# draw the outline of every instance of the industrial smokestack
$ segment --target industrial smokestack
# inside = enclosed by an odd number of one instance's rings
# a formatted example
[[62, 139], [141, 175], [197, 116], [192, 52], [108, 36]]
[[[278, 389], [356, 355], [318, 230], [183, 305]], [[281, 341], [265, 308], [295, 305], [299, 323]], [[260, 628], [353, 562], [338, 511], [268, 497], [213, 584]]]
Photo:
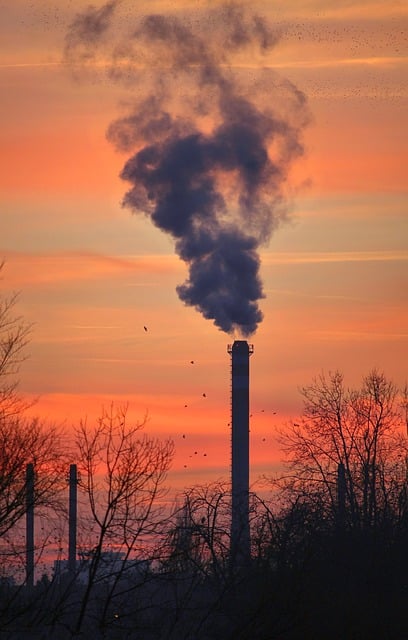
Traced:
[[345, 468], [344, 464], [340, 462], [337, 469], [337, 517], [339, 530], [343, 531], [345, 525], [346, 509], [346, 479]]
[[231, 444], [231, 471], [232, 493], [231, 538], [231, 560], [233, 565], [238, 566], [246, 563], [250, 557], [249, 508], [249, 358], [253, 351], [253, 345], [249, 345], [246, 340], [236, 340], [232, 345], [228, 345], [228, 352], [231, 356], [231, 423], [232, 427]]
[[76, 569], [76, 545], [77, 523], [77, 485], [78, 483], [77, 464], [70, 464], [69, 483], [69, 542], [68, 565], [68, 569], [71, 575], [75, 575]]
[[32, 463], [26, 465], [26, 587], [33, 587], [34, 581], [34, 467]]

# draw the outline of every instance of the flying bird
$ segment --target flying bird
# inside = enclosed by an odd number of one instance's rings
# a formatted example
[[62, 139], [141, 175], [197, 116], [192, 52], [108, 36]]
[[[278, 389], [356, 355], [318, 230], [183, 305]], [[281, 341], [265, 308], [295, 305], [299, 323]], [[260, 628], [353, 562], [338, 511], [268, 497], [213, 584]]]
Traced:
[[145, 332], [149, 331], [148, 330], [146, 326], [144, 326], [144, 327]]

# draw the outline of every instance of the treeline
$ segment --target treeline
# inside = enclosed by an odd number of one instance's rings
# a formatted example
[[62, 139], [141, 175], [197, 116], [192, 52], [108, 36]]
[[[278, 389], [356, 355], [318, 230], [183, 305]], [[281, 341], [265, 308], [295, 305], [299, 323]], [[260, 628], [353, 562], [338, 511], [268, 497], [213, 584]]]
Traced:
[[[408, 489], [407, 394], [398, 390], [381, 372], [370, 371], [358, 389], [348, 389], [340, 372], [322, 376], [301, 390], [304, 404], [301, 418], [281, 428], [280, 443], [285, 459], [280, 477], [264, 478], [265, 492], [250, 495], [251, 558], [246, 562], [230, 556], [230, 486], [221, 482], [187, 489], [170, 511], [166, 506], [164, 482], [173, 458], [173, 442], [154, 439], [144, 432], [144, 422], [129, 424], [126, 407], [105, 408], [95, 424], [81, 422], [69, 447], [60, 428], [26, 417], [25, 406], [14, 381], [30, 331], [13, 313], [15, 299], [1, 300], [0, 305], [0, 634], [2, 640], [90, 638], [94, 639], [203, 640], [403, 639], [407, 637], [408, 577]], [[77, 461], [78, 517], [75, 542], [77, 549], [75, 564], [66, 562], [68, 530], [67, 471], [72, 460]], [[35, 546], [27, 549], [27, 523], [35, 511]], [[56, 559], [53, 571], [47, 572], [49, 553]], [[32, 486], [29, 492], [27, 469], [33, 469]]]
[[[243, 565], [230, 556], [230, 492], [227, 483], [188, 488], [170, 514], [162, 504], [163, 481], [172, 459], [173, 443], [154, 440], [143, 434], [142, 425], [127, 426], [126, 409], [109, 409], [92, 427], [82, 422], [77, 431], [76, 448], [79, 472], [78, 559], [72, 571], [64, 561], [56, 562], [54, 573], [41, 575], [41, 552], [67, 548], [66, 478], [61, 472], [66, 451], [62, 448], [48, 455], [55, 444], [54, 433], [34, 423], [32, 433], [21, 417], [2, 420], [1, 484], [1, 540], [0, 633], [2, 638], [71, 638], [89, 636], [93, 638], [194, 639], [220, 639], [387, 638], [406, 638], [408, 594], [408, 545], [407, 448], [400, 394], [383, 375], [373, 372], [366, 377], [360, 390], [346, 390], [340, 373], [321, 378], [303, 390], [305, 404], [302, 418], [282, 429], [281, 444], [287, 455], [285, 471], [280, 477], [264, 479], [271, 491], [268, 499], [250, 495], [251, 560]], [[21, 585], [9, 578], [26, 564], [24, 534], [18, 545], [19, 524], [25, 521], [24, 460], [36, 460], [35, 505], [42, 528], [36, 539], [37, 577], [32, 587], [29, 574]], [[16, 437], [26, 438], [31, 433], [29, 450]], [[13, 448], [3, 446], [12, 435]]]

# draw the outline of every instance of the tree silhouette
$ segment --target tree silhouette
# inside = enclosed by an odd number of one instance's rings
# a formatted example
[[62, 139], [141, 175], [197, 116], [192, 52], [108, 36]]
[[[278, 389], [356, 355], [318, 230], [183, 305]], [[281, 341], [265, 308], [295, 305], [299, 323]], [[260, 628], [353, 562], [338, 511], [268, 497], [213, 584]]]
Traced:
[[[306, 502], [310, 508], [317, 508], [320, 515], [334, 522], [338, 520], [339, 512], [344, 507], [345, 527], [356, 530], [371, 530], [385, 526], [388, 521], [402, 518], [401, 497], [406, 489], [407, 475], [406, 463], [408, 450], [404, 418], [401, 403], [401, 394], [393, 383], [387, 380], [384, 374], [374, 370], [364, 378], [360, 389], [346, 389], [341, 372], [330, 373], [328, 380], [323, 374], [301, 390], [304, 402], [303, 414], [298, 422], [293, 422], [280, 434], [280, 442], [286, 454], [288, 472], [282, 479], [280, 484], [288, 499], [294, 502]], [[343, 487], [344, 505], [339, 500], [339, 478]]]
[[[28, 463], [33, 465], [35, 475], [33, 507], [57, 505], [58, 492], [62, 488], [61, 473], [64, 462], [64, 450], [61, 443], [61, 430], [54, 425], [49, 425], [39, 418], [28, 418], [24, 412], [31, 403], [23, 399], [18, 390], [18, 374], [21, 364], [25, 358], [25, 349], [29, 341], [31, 325], [25, 322], [17, 313], [18, 293], [8, 295], [0, 295], [0, 536], [4, 545], [5, 537], [26, 513], [26, 471]], [[0, 263], [0, 273], [4, 267], [4, 263]]]
[[[47, 424], [44, 420], [27, 416], [26, 409], [33, 404], [24, 399], [18, 389], [18, 373], [25, 356], [25, 349], [29, 340], [31, 328], [17, 313], [18, 293], [0, 295], [0, 575], [1, 583], [0, 606], [0, 630], [11, 621], [20, 619], [21, 615], [30, 608], [17, 597], [23, 589], [21, 585], [14, 587], [14, 580], [25, 576], [26, 586], [31, 587], [34, 581], [34, 569], [40, 570], [44, 552], [49, 545], [54, 544], [59, 536], [57, 529], [63, 507], [60, 498], [65, 484], [64, 477], [67, 450], [62, 441], [62, 430], [55, 425]], [[25, 537], [23, 524], [28, 512], [30, 512], [30, 525], [27, 524]], [[34, 538], [34, 516], [39, 529]]]
[[374, 370], [365, 376], [359, 389], [345, 388], [342, 374], [338, 372], [315, 379], [312, 384], [301, 389], [304, 401], [302, 417], [281, 431], [280, 441], [286, 454], [286, 471], [272, 483], [275, 491], [271, 512], [264, 515], [271, 531], [270, 547], [266, 546], [269, 561], [274, 564], [283, 593], [285, 584], [290, 586], [293, 619], [298, 620], [289, 638], [313, 637], [317, 639], [354, 637], [363, 638], [384, 637], [403, 638], [406, 630], [403, 621], [407, 604], [406, 573], [408, 569], [407, 484], [407, 440], [403, 401], [404, 395], [381, 373]]
[[[22, 317], [17, 314], [16, 310], [19, 294], [15, 293], [0, 295], [0, 416], [4, 419], [11, 416], [20, 414], [27, 405], [18, 392], [18, 381], [17, 376], [21, 364], [25, 358], [25, 349], [29, 341], [32, 325], [24, 321]], [[4, 267], [4, 262], [0, 262], [0, 275]]]
[[[78, 467], [80, 475], [79, 487], [85, 498], [84, 522], [88, 536], [84, 538], [88, 547], [82, 555], [86, 560], [86, 587], [80, 603], [75, 632], [79, 633], [89, 617], [103, 629], [110, 618], [110, 609], [115, 602], [118, 586], [124, 577], [135, 574], [142, 561], [154, 559], [154, 548], [162, 532], [164, 507], [161, 501], [166, 491], [163, 484], [172, 460], [174, 446], [171, 440], [161, 441], [142, 433], [145, 422], [128, 425], [126, 406], [116, 408], [112, 405], [108, 410], [104, 409], [95, 427], [89, 427], [86, 420], [82, 421], [76, 433], [76, 442], [79, 455]], [[92, 596], [101, 584], [105, 584], [104, 600], [96, 615]]]

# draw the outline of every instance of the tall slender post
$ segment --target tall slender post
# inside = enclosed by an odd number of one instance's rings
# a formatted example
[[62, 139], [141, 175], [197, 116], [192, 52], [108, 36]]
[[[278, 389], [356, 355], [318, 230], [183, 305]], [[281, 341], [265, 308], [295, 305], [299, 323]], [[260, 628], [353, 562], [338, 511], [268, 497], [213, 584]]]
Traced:
[[236, 340], [232, 346], [228, 344], [228, 351], [231, 356], [231, 414], [232, 433], [231, 438], [231, 479], [232, 489], [231, 542], [230, 552], [232, 565], [238, 567], [248, 563], [250, 556], [249, 504], [249, 358], [253, 351], [253, 346], [242, 340]]
[[70, 464], [69, 483], [69, 542], [68, 565], [68, 569], [71, 575], [75, 575], [76, 569], [76, 546], [77, 538], [76, 540], [77, 532], [77, 485], [78, 483], [77, 464]]
[[344, 465], [341, 461], [338, 465], [337, 476], [337, 498], [338, 520], [338, 527], [341, 533], [343, 531], [345, 526], [346, 506], [346, 480], [345, 469]]
[[27, 587], [33, 587], [34, 583], [34, 465], [30, 462], [26, 467], [26, 580], [25, 582]]

